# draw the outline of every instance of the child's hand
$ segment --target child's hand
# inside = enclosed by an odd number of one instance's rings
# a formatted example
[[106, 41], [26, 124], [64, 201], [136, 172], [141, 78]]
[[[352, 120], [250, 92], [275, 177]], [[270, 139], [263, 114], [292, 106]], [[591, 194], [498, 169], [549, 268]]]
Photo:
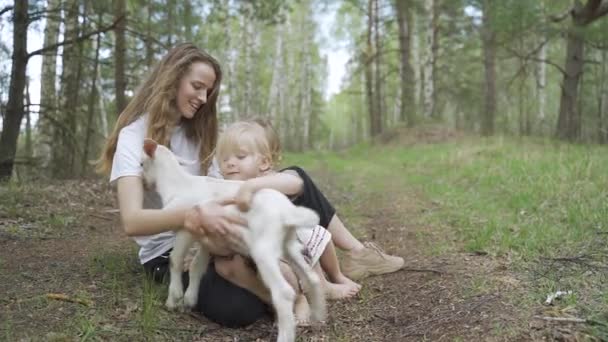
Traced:
[[251, 201], [256, 188], [253, 185], [251, 181], [247, 181], [242, 184], [240, 188], [235, 197], [235, 202], [240, 211], [249, 211]]

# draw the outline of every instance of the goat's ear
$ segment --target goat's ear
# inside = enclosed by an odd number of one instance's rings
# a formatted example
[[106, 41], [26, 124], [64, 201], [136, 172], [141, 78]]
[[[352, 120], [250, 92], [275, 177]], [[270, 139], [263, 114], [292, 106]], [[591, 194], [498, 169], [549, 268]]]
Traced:
[[144, 151], [150, 158], [154, 158], [154, 156], [158, 143], [152, 139], [147, 138], [145, 139], [144, 140]]

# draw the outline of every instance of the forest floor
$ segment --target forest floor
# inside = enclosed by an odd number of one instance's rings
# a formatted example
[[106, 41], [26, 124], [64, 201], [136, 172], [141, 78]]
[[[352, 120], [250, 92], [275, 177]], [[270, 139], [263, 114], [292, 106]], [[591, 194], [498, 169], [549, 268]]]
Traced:
[[[363, 279], [363, 290], [353, 299], [329, 303], [328, 323], [319, 328], [298, 328], [298, 341], [526, 341], [556, 340], [565, 341], [600, 340], [603, 332], [594, 330], [591, 323], [606, 324], [598, 321], [573, 322], [578, 313], [571, 303], [544, 306], [544, 296], [531, 296], [535, 285], [512, 253], [493, 253], [483, 249], [467, 248], [453, 227], [458, 225], [445, 215], [435, 221], [428, 218], [448, 206], [400, 176], [409, 167], [413, 173], [420, 167], [407, 162], [399, 162], [403, 170], [388, 170], [394, 177], [368, 176], [357, 172], [357, 166], [345, 161], [337, 166], [315, 155], [310, 163], [303, 158], [317, 182], [335, 203], [348, 227], [363, 240], [375, 241], [387, 251], [405, 258], [406, 268], [393, 274]], [[0, 186], [0, 341], [71, 341], [75, 340], [148, 341], [273, 341], [277, 333], [269, 317], [243, 329], [226, 329], [196, 315], [167, 312], [163, 307], [167, 287], [146, 281], [137, 262], [135, 244], [122, 232], [112, 191], [104, 180], [50, 181]], [[463, 137], [448, 130], [430, 130], [401, 138], [387, 137], [386, 145], [399, 144], [400, 148], [456, 141]], [[571, 321], [552, 321], [549, 317], [560, 317]], [[345, 174], [352, 178], [343, 180]]]

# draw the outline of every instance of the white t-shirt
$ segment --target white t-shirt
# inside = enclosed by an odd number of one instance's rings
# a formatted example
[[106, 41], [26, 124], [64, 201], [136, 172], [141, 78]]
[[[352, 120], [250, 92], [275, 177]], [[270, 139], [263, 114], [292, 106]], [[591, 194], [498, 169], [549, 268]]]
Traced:
[[[147, 115], [143, 115], [129, 125], [122, 128], [119, 134], [116, 151], [113, 160], [110, 178], [111, 184], [115, 184], [118, 178], [126, 176], [137, 176], [141, 177], [142, 171], [141, 163], [143, 151], [143, 143], [147, 129]], [[140, 247], [139, 254], [139, 261], [143, 264], [167, 252], [173, 245], [175, 234], [173, 230], [155, 235], [133, 237]], [[171, 148], [172, 152], [183, 159], [195, 162], [182, 166], [186, 171], [194, 175], [201, 175], [198, 152], [200, 146], [191, 142], [186, 137], [184, 128], [180, 125], [174, 131], [171, 137]], [[156, 192], [145, 190], [143, 208], [150, 209], [159, 209], [163, 206], [160, 197]], [[215, 158], [208, 171], [209, 176], [221, 178]]]

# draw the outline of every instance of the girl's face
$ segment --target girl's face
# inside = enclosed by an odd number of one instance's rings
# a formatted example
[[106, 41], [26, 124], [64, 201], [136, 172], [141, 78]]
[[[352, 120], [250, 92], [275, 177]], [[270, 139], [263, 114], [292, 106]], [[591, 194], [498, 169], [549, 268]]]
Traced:
[[246, 180], [261, 176], [263, 172], [269, 168], [269, 163], [266, 158], [258, 153], [254, 153], [245, 149], [238, 149], [231, 152], [224, 156], [222, 160], [220, 160], [220, 170], [225, 179], [232, 180]]
[[216, 77], [215, 72], [212, 66], [203, 62], [195, 62], [190, 67], [187, 73], [181, 78], [177, 92], [176, 101], [177, 108], [182, 117], [190, 120], [200, 108], [203, 105], [207, 102], [207, 97], [208, 93], [212, 88], [215, 82]]

